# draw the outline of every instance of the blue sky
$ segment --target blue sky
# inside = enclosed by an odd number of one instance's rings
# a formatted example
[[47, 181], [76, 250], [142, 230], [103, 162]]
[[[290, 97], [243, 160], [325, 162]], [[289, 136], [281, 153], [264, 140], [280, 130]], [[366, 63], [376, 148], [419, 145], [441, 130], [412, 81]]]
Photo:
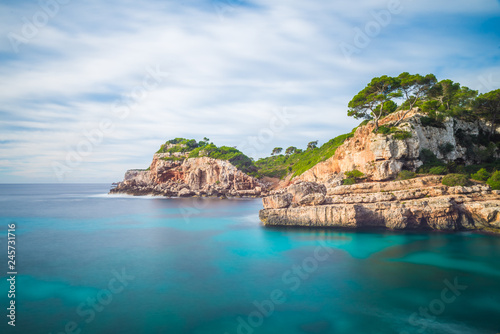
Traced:
[[39, 1], [1, 1], [0, 9], [0, 182], [111, 182], [120, 180], [127, 168], [147, 168], [153, 154], [165, 140], [176, 137], [201, 139], [206, 136], [218, 145], [236, 146], [255, 158], [268, 155], [273, 147], [304, 146], [310, 141], [319, 140], [320, 144], [353, 128], [359, 122], [346, 116], [347, 102], [375, 76], [399, 74], [404, 71], [424, 74], [433, 73], [440, 79], [450, 79], [482, 92], [500, 88], [500, 2], [495, 0], [458, 0], [453, 2], [422, 0], [298, 1], [294, 0], [256, 1], [225, 0], [221, 1], [186, 0], [176, 1], [109, 1], [43, 0]]

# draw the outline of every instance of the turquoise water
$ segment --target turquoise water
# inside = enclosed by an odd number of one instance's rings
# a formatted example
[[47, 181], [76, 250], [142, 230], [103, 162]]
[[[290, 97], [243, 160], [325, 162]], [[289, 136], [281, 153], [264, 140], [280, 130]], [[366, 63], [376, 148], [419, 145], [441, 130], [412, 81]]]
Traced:
[[[106, 196], [108, 185], [63, 185], [0, 185], [0, 248], [4, 253], [0, 273], [1, 333], [274, 333], [500, 333], [500, 237], [475, 234], [405, 233], [262, 227], [258, 219], [261, 200], [168, 199], [147, 197]], [[7, 325], [7, 226], [12, 221], [16, 224], [17, 251], [16, 304], [16, 328]]]

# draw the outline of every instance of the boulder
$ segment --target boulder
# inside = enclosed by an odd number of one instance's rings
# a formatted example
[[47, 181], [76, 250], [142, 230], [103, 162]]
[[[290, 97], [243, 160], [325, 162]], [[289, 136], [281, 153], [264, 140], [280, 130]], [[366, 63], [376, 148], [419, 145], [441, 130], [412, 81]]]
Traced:
[[318, 205], [322, 204], [325, 200], [327, 190], [325, 185], [312, 182], [302, 182], [293, 184], [286, 189], [287, 193], [292, 194], [292, 203], [302, 206], [309, 205]]
[[265, 209], [273, 209], [286, 208], [290, 206], [292, 202], [293, 197], [292, 195], [288, 193], [283, 193], [285, 194], [277, 194], [268, 196], [263, 198], [263, 205]]

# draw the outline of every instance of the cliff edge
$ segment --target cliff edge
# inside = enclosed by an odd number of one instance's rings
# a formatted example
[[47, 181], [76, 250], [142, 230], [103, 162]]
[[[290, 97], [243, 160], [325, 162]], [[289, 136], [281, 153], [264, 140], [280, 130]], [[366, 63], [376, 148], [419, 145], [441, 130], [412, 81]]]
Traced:
[[131, 170], [127, 171], [122, 182], [118, 183], [115, 188], [111, 189], [109, 193], [123, 193], [133, 195], [153, 195], [173, 197], [208, 196], [227, 197], [227, 196], [254, 197], [266, 194], [261, 183], [256, 179], [241, 171], [228, 161], [206, 157], [189, 158], [187, 153], [156, 153], [148, 170]]
[[[339, 146], [332, 157], [318, 164], [292, 180], [293, 184], [284, 189], [275, 191], [263, 199], [264, 208], [259, 214], [261, 221], [266, 225], [324, 226], [353, 228], [362, 227], [379, 227], [398, 230], [413, 229], [426, 229], [451, 231], [466, 230], [481, 230], [500, 233], [500, 193], [482, 182], [475, 182], [470, 186], [449, 187], [441, 183], [443, 176], [435, 175], [420, 175], [408, 180], [395, 180], [401, 171], [416, 171], [425, 161], [423, 150], [443, 162], [466, 165], [474, 163], [478, 154], [484, 154], [488, 148], [479, 140], [487, 131], [487, 125], [478, 121], [468, 122], [449, 118], [440, 123], [427, 124], [425, 116], [413, 110], [397, 128], [390, 126], [399, 116], [397, 112], [380, 121], [381, 127], [388, 124], [386, 133], [375, 132], [373, 122], [358, 128], [352, 137]], [[356, 169], [364, 174], [363, 182], [350, 185], [342, 185], [344, 173]], [[497, 157], [495, 151], [490, 153]]]

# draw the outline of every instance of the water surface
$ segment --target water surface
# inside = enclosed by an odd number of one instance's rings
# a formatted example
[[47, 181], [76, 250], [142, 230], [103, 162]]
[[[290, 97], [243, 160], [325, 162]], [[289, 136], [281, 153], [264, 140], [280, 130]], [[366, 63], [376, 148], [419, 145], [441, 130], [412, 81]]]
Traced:
[[7, 326], [6, 311], [2, 312], [1, 333], [148, 333], [459, 333], [500, 333], [500, 237], [470, 233], [449, 234], [439, 233], [396, 233], [380, 231], [347, 231], [343, 230], [263, 227], [257, 218], [261, 200], [175, 199], [106, 195], [108, 184], [0, 185], [0, 249], [4, 250], [0, 286], [0, 302], [4, 311], [7, 306], [7, 224], [15, 222], [17, 239], [16, 329]]

